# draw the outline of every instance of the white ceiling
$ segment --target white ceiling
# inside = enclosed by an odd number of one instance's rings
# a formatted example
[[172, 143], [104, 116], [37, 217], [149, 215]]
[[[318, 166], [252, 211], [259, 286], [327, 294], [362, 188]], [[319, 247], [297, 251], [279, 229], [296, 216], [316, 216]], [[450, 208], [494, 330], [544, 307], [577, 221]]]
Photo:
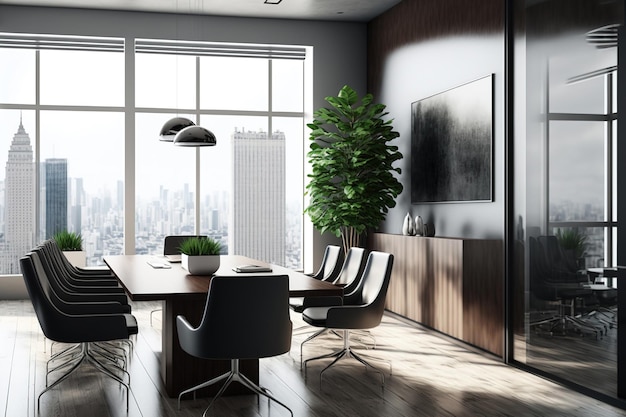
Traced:
[[248, 17], [343, 21], [366, 22], [386, 11], [402, 0], [283, 0], [278, 4], [264, 4], [264, 0], [0, 0], [0, 4], [31, 6], [65, 7], [116, 10], [125, 10], [149, 12], [157, 12]]

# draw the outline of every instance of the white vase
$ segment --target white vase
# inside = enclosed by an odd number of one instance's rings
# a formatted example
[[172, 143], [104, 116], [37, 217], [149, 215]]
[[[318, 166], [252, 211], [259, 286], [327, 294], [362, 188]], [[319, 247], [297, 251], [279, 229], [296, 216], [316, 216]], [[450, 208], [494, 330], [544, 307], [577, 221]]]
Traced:
[[86, 252], [84, 251], [63, 251], [63, 253], [67, 259], [70, 263], [71, 264], [76, 267], [81, 267], [81, 268], [86, 266]]
[[421, 216], [417, 216], [415, 220], [415, 234], [418, 236], [423, 236], [424, 234], [424, 224], [422, 219]]
[[415, 234], [415, 230], [412, 218], [409, 212], [404, 218], [402, 230], [402, 234], [405, 235], [411, 236]]
[[181, 266], [188, 271], [190, 275], [212, 275], [219, 269], [220, 263], [220, 255], [214, 255], [189, 256], [185, 254], [181, 254]]

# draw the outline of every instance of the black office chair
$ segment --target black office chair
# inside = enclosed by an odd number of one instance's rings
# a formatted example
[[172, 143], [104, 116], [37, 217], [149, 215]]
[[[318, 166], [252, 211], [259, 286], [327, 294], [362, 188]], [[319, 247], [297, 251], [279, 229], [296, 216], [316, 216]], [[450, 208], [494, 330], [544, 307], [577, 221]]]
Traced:
[[[312, 277], [319, 280], [333, 282], [337, 279], [341, 271], [343, 259], [343, 250], [341, 247], [333, 245], [328, 245], [325, 250], [321, 265], [317, 272], [312, 274], [306, 274]], [[301, 313], [304, 309], [304, 297], [291, 297], [289, 301], [290, 307], [296, 312]], [[304, 327], [302, 327], [295, 330], [299, 330]]]
[[333, 281], [338, 277], [343, 260], [343, 250], [341, 247], [333, 245], [328, 245], [325, 249], [321, 265], [317, 272], [313, 274], [308, 274], [313, 278], [324, 281]]
[[367, 262], [359, 285], [355, 291], [348, 296], [344, 296], [348, 305], [321, 307], [312, 307], [305, 309], [302, 314], [303, 320], [311, 325], [328, 329], [338, 329], [343, 330], [343, 337], [344, 345], [342, 349], [331, 353], [308, 359], [303, 363], [306, 377], [307, 364], [311, 361], [326, 358], [336, 358], [320, 372], [320, 385], [322, 381], [323, 373], [343, 357], [352, 357], [380, 373], [384, 386], [384, 375], [378, 368], [372, 365], [361, 356], [351, 349], [350, 342], [350, 331], [358, 329], [372, 329], [380, 324], [384, 311], [386, 295], [391, 275], [393, 263], [393, 255], [387, 253], [372, 251], [368, 256]]
[[169, 235], [164, 237], [164, 246], [163, 255], [176, 255], [181, 253], [180, 246], [184, 241], [190, 238], [205, 238], [208, 236], [202, 235]]
[[[345, 294], [352, 292], [358, 286], [358, 279], [360, 276], [364, 265], [366, 249], [354, 247], [349, 249], [347, 254], [336, 277], [331, 283], [343, 287]], [[305, 308], [314, 306], [337, 305], [343, 303], [341, 297], [292, 297], [290, 300], [290, 306], [296, 313], [302, 313]]]
[[45, 337], [57, 342], [80, 344], [80, 351], [76, 359], [65, 373], [53, 383], [49, 385], [39, 394], [37, 402], [39, 408], [41, 396], [69, 377], [83, 362], [87, 361], [104, 374], [117, 381], [125, 387], [127, 392], [126, 401], [127, 411], [129, 403], [128, 393], [129, 387], [125, 381], [113, 372], [92, 352], [91, 343], [128, 339], [130, 335], [138, 333], [138, 329], [135, 317], [129, 314], [70, 314], [59, 309], [48, 296], [42, 285], [47, 278], [39, 275], [31, 257], [25, 256], [20, 259], [20, 265], [25, 283], [38, 320]]
[[[62, 312], [75, 315], [90, 314], [130, 314], [130, 305], [119, 302], [116, 298], [110, 299], [105, 296], [109, 294], [84, 294], [76, 293], [67, 295], [58, 284], [53, 271], [47, 269], [43, 262], [39, 252], [35, 250], [25, 255], [31, 259], [38, 279], [45, 294], [52, 303]], [[97, 354], [104, 359], [110, 361], [112, 365], [126, 374], [127, 355], [125, 350], [116, 345], [106, 345], [100, 343], [93, 346], [92, 353]], [[51, 356], [47, 363], [47, 375], [56, 370], [66, 366], [79, 356], [78, 350], [79, 346], [69, 346]], [[66, 360], [56, 368], [50, 369], [50, 363]], [[132, 347], [129, 340], [129, 348]]]
[[[366, 258], [366, 249], [354, 247], [349, 249], [344, 261], [338, 277], [332, 283], [344, 288], [344, 297], [305, 297], [300, 305], [295, 305], [293, 297], [290, 301], [290, 306], [295, 312], [302, 313], [306, 308], [313, 307], [340, 305], [346, 304], [345, 295], [352, 294], [359, 284]], [[322, 328], [305, 339], [300, 345], [300, 349], [301, 367], [302, 365], [302, 346], [313, 339], [328, 331], [330, 329]], [[348, 296], [348, 300], [352, 299]], [[303, 326], [310, 328], [311, 326]]]
[[263, 395], [284, 407], [293, 415], [290, 408], [270, 394], [268, 390], [257, 385], [239, 371], [239, 359], [255, 359], [280, 355], [289, 351], [291, 344], [292, 323], [289, 317], [288, 297], [289, 293], [288, 275], [272, 276], [215, 276], [210, 282], [208, 296], [203, 317], [198, 328], [193, 328], [183, 316], [177, 316], [177, 326], [179, 341], [183, 350], [189, 354], [200, 358], [220, 360], [228, 358], [231, 362], [231, 370], [220, 376], [181, 392], [178, 398], [178, 408], [182, 396], [226, 379], [226, 381], [210, 403], [203, 415], [207, 413], [217, 398], [221, 396], [231, 382], [237, 381], [259, 395]]
[[541, 239], [530, 236], [528, 240], [529, 248], [529, 273], [530, 293], [535, 297], [531, 300], [536, 304], [540, 302], [556, 305], [557, 310], [556, 314], [547, 313], [537, 308], [529, 325], [534, 328], [548, 328], [547, 333], [565, 333], [569, 330], [592, 333], [599, 339], [606, 330], [604, 325], [599, 325], [581, 316], [577, 317], [575, 310], [576, 301], [593, 297], [593, 291], [582, 284], [586, 281], [586, 277], [569, 268], [563, 268], [565, 264], [557, 253], [556, 242], [552, 239]]
[[87, 279], [91, 278], [98, 279], [112, 279], [115, 281], [114, 275], [108, 267], [86, 268], [77, 267], [71, 264], [68, 259], [67, 259], [54, 239], [48, 239], [41, 245], [53, 252], [54, 256], [62, 263], [63, 268], [67, 270], [69, 274], [78, 279]]
[[[208, 236], [202, 235], [167, 235], [164, 239], [164, 245], [163, 254], [164, 256], [171, 255], [181, 255], [180, 245], [187, 239], [196, 237], [199, 238], [205, 238]], [[153, 315], [157, 312], [162, 311], [162, 307], [157, 309], [151, 310], [150, 315], [150, 325], [153, 326]]]
[[118, 287], [117, 291], [124, 292], [114, 275], [109, 269], [105, 270], [93, 270], [81, 269], [74, 266], [69, 262], [54, 240], [50, 239], [38, 245], [45, 253], [50, 263], [54, 265], [56, 269], [60, 270], [67, 279], [72, 285], [87, 286], [91, 285], [96, 286], [105, 286]]
[[59, 298], [66, 302], [84, 302], [109, 303], [121, 305], [125, 313], [130, 313], [131, 309], [126, 295], [121, 287], [88, 285], [76, 285], [70, 282], [63, 269], [51, 259], [44, 247], [38, 247], [33, 249], [32, 253], [36, 255], [44, 270], [50, 284]]

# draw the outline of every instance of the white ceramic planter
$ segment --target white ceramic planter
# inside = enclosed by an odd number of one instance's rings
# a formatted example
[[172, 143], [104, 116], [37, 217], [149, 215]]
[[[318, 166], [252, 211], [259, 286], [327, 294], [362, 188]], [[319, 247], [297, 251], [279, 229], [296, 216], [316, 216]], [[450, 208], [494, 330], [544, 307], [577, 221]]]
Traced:
[[63, 251], [64, 254], [70, 263], [76, 267], [81, 267], [81, 268], [86, 266], [86, 252], [84, 251]]
[[220, 263], [220, 255], [189, 256], [182, 253], [181, 258], [181, 266], [188, 271], [190, 275], [212, 275], [219, 269]]

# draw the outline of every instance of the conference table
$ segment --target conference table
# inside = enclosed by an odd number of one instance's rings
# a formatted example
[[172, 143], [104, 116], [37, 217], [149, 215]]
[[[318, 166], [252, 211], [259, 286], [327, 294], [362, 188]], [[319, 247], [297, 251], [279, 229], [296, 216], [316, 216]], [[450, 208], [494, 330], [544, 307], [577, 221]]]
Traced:
[[[153, 255], [117, 255], [103, 257], [104, 261], [113, 272], [132, 301], [163, 301], [162, 338], [162, 350], [160, 360], [160, 370], [166, 392], [171, 397], [176, 397], [182, 391], [230, 370], [230, 361], [205, 360], [194, 357], [183, 351], [179, 344], [176, 326], [176, 317], [183, 314], [193, 326], [198, 326], [204, 311], [211, 276], [192, 276], [178, 263], [168, 263], [161, 257]], [[226, 275], [231, 276], [244, 275], [248, 276], [252, 273], [235, 273], [232, 268], [243, 265], [271, 266], [272, 272], [256, 273], [260, 275], [289, 275], [289, 297], [332, 296], [342, 296], [343, 289], [330, 283], [317, 280], [302, 273], [281, 266], [269, 264], [243, 256], [231, 255], [220, 255], [220, 267], [214, 275]], [[258, 384], [258, 360], [241, 360], [240, 364], [241, 372]], [[237, 384], [232, 384], [227, 392], [233, 394], [249, 392]], [[214, 395], [219, 387], [212, 387], [198, 392], [199, 396]]]

